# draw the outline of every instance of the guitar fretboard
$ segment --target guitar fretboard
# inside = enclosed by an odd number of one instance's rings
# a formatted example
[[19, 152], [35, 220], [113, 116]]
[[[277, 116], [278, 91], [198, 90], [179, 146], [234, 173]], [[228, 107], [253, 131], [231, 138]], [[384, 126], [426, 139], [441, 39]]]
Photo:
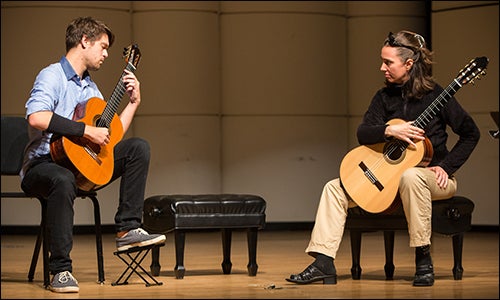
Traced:
[[455, 79], [424, 111], [420, 115], [413, 123], [413, 125], [422, 129], [429, 124], [429, 123], [446, 104], [451, 98], [462, 86], [459, 82]]
[[[126, 74], [124, 70], [110, 98], [107, 102], [106, 106], [100, 119], [97, 124], [98, 127], [105, 127], [109, 128], [115, 114], [126, 91], [125, 85], [122, 79], [125, 74]], [[129, 62], [124, 69], [135, 73], [136, 67]]]

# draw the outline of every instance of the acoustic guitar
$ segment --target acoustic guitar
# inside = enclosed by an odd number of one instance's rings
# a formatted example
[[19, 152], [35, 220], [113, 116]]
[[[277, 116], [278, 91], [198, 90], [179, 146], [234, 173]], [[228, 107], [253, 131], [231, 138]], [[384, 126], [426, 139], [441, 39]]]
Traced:
[[[430, 163], [433, 153], [431, 141], [427, 138], [425, 140], [415, 142], [417, 147], [409, 147], [407, 142], [397, 139], [384, 143], [358, 146], [350, 151], [343, 159], [340, 166], [340, 179], [345, 190], [355, 203], [366, 211], [373, 213], [383, 212], [390, 207], [397, 195], [400, 178], [402, 174], [406, 169], [417, 166], [425, 167]], [[458, 75], [443, 91], [416, 119], [413, 123], [414, 126], [424, 129], [432, 119], [460, 88], [484, 74], [488, 63], [488, 57], [478, 57], [470, 61], [461, 71]], [[394, 119], [387, 122], [390, 125], [406, 122], [400, 119]]]
[[[50, 151], [52, 159], [58, 164], [67, 168], [72, 171], [76, 178], [76, 183], [79, 189], [86, 191], [90, 191], [108, 183], [111, 179], [114, 168], [114, 148], [118, 142], [122, 139], [124, 134], [122, 124], [116, 112], [126, 91], [126, 87], [122, 80], [123, 76], [126, 74], [124, 70], [109, 100], [106, 101], [97, 97], [90, 98], [84, 105], [84, 117], [74, 121], [82, 122], [88, 125], [108, 128], [110, 133], [110, 142], [104, 146], [98, 145], [83, 137], [66, 136], [53, 136], [50, 145]], [[141, 56], [138, 46], [134, 44], [129, 46], [124, 49], [124, 58], [127, 64], [125, 70], [135, 72]]]

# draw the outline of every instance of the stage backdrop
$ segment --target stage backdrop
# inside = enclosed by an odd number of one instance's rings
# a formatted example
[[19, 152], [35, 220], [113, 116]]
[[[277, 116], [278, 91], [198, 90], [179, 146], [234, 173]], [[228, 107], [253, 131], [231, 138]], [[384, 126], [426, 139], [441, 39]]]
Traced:
[[[458, 172], [459, 194], [469, 197], [476, 203], [473, 225], [498, 225], [499, 180], [498, 141], [488, 137], [488, 131], [497, 128], [488, 113], [498, 110], [498, 27], [498, 1], [241, 1], [1, 1], [1, 114], [23, 116], [24, 105], [38, 71], [50, 63], [58, 61], [65, 52], [64, 38], [66, 25], [76, 17], [89, 15], [106, 21], [118, 36], [102, 69], [91, 74], [107, 98], [111, 94], [125, 65], [121, 56], [123, 47], [137, 42], [143, 55], [136, 73], [141, 82], [142, 104], [128, 135], [146, 138], [152, 146], [152, 157], [146, 193], [146, 197], [159, 194], [248, 193], [260, 195], [267, 200], [267, 222], [313, 222], [323, 184], [339, 175], [339, 165], [344, 155], [357, 145], [355, 130], [373, 95], [384, 83], [380, 70], [380, 47], [388, 32], [406, 29], [419, 32], [428, 40], [435, 52], [434, 76], [442, 85], [447, 86], [462, 67], [476, 56], [489, 56], [490, 62], [487, 75], [474, 86], [466, 86], [457, 93], [458, 100], [470, 113], [481, 129], [482, 137], [478, 146], [464, 167]], [[37, 225], [41, 217], [38, 201], [30, 199], [1, 199], [1, 225]], [[99, 193], [103, 224], [112, 224], [118, 201], [118, 181]], [[75, 224], [93, 224], [92, 205], [86, 200], [76, 200]], [[19, 188], [19, 178], [2, 178], [2, 189]]]

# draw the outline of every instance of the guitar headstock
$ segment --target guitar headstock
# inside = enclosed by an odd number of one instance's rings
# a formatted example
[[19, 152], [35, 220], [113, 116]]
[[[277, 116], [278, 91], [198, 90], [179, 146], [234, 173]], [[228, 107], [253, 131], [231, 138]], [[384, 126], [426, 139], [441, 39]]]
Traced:
[[139, 48], [137, 44], [133, 44], [126, 47], [124, 48], [123, 55], [124, 60], [128, 63], [129, 63], [135, 67], [137, 67], [138, 64], [141, 57], [141, 53]]
[[460, 84], [464, 85], [470, 82], [470, 83], [474, 84], [474, 79], [480, 79], [480, 76], [486, 74], [486, 68], [488, 64], [489, 60], [487, 57], [483, 56], [484, 57], [477, 57], [469, 62], [459, 73], [456, 79]]

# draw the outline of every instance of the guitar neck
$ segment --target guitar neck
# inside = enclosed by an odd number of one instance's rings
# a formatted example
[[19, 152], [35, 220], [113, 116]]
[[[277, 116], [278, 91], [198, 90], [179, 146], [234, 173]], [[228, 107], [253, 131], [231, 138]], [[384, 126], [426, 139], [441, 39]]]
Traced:
[[112, 120], [115, 114], [126, 91], [125, 85], [122, 79], [126, 74], [125, 70], [132, 71], [130, 72], [135, 72], [136, 68], [130, 63], [128, 63], [119, 80], [110, 98], [107, 102], [106, 106], [97, 125], [99, 127], [105, 127], [109, 128]]
[[450, 83], [447, 88], [443, 90], [439, 96], [427, 107], [413, 123], [414, 126], [424, 129], [429, 123], [446, 104], [451, 98], [462, 86], [456, 79]]

